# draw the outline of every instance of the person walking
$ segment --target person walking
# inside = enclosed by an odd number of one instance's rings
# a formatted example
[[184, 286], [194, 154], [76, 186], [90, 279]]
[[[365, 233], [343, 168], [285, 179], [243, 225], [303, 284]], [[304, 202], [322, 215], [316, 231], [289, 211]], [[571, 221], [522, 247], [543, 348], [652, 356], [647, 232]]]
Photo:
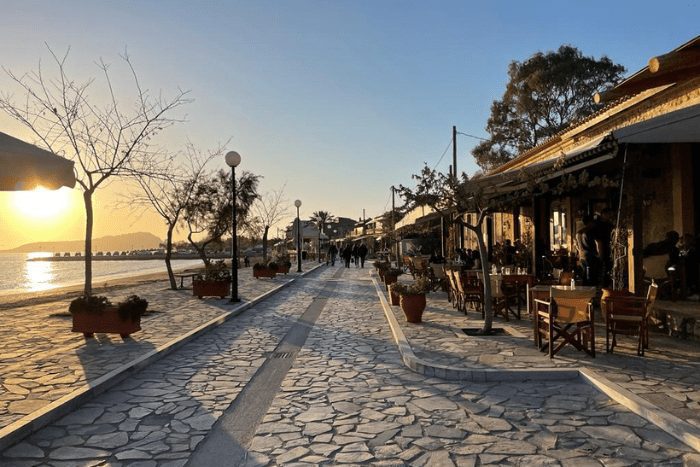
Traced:
[[359, 267], [359, 247], [356, 243], [352, 248], [352, 257], [356, 268]]
[[335, 244], [331, 244], [328, 249], [328, 255], [326, 263], [328, 265], [329, 259], [332, 267], [335, 263], [335, 259], [338, 252], [338, 250]]
[[362, 242], [358, 248], [358, 254], [360, 261], [360, 267], [364, 269], [364, 264], [366, 257], [368, 253], [368, 249], [364, 242]]
[[350, 263], [352, 256], [352, 246], [348, 243], [343, 250], [342, 252], [342, 256], [345, 262], [345, 267], [348, 268], [350, 267]]

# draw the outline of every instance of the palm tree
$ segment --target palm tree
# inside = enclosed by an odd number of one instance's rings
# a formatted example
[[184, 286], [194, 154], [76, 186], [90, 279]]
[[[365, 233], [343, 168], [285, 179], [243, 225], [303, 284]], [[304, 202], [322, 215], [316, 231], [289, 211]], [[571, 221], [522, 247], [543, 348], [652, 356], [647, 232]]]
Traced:
[[318, 244], [318, 260], [320, 264], [320, 260], [321, 261], [320, 257], [321, 249], [321, 232], [323, 228], [326, 223], [333, 222], [336, 218], [328, 211], [317, 211], [312, 214], [311, 219], [316, 225], [319, 229]]

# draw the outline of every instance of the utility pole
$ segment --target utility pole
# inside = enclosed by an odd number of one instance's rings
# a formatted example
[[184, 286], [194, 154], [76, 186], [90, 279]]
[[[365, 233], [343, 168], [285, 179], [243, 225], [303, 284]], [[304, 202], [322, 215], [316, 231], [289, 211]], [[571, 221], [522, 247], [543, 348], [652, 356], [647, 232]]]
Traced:
[[452, 144], [453, 152], [453, 156], [452, 173], [454, 177], [454, 180], [456, 183], [458, 175], [457, 166], [457, 131], [456, 126], [453, 126], [452, 130], [453, 138]]

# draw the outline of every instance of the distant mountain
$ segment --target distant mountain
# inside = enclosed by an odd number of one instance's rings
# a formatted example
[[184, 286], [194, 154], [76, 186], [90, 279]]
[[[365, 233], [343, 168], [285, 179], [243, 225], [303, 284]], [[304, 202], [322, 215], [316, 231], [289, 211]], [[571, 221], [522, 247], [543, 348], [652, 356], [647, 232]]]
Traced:
[[[113, 236], [107, 236], [93, 239], [93, 253], [100, 251], [122, 251], [127, 250], [150, 249], [158, 248], [161, 241], [158, 237], [150, 233], [144, 232], [139, 232]], [[40, 251], [49, 252], [82, 252], [84, 249], [84, 240], [72, 240], [70, 241], [36, 242], [22, 245], [16, 248], [8, 250], [0, 251], [6, 253], [24, 253]]]

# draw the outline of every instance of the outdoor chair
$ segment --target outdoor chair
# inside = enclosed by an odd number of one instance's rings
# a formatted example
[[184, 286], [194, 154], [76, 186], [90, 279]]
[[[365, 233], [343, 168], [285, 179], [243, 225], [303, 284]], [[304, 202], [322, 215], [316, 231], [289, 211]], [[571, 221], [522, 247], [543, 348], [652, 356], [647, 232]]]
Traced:
[[643, 258], [644, 282], [649, 285], [656, 284], [659, 286], [659, 290], [667, 288], [669, 289], [668, 294], [674, 302], [676, 298], [675, 289], [675, 276], [673, 272], [669, 271], [668, 266], [670, 259], [668, 254], [664, 254], [662, 255], [654, 255]]
[[658, 284], [650, 284], [646, 297], [624, 296], [618, 296], [608, 297], [603, 304], [603, 310], [606, 326], [606, 352], [612, 353], [617, 342], [617, 335], [638, 336], [637, 351], [638, 356], [644, 356], [644, 349], [649, 347], [649, 321], [658, 292]]
[[[534, 285], [534, 279], [532, 276], [524, 275], [502, 275], [502, 281], [501, 288], [504, 294], [508, 297], [509, 309], [512, 314], [519, 319], [521, 319], [521, 306], [526, 304], [527, 296], [527, 287]], [[516, 309], [512, 309], [514, 305]]]
[[438, 263], [430, 263], [429, 269], [431, 281], [432, 286], [434, 291], [440, 290], [447, 291], [448, 289], [447, 282], [447, 278], [444, 264]]
[[456, 271], [456, 276], [458, 284], [461, 288], [463, 296], [464, 310], [466, 315], [466, 308], [468, 303], [475, 311], [481, 312], [483, 319], [484, 315], [483, 305], [484, 293], [483, 281], [480, 280], [477, 272], [473, 271]]
[[509, 321], [510, 303], [513, 298], [514, 300], [514, 295], [504, 292], [503, 283], [503, 276], [499, 275], [490, 275], [491, 289], [491, 293], [493, 313], [494, 316], [502, 316], [507, 321]]
[[549, 301], [535, 299], [536, 313], [536, 332], [535, 336], [536, 342], [541, 351], [548, 350], [549, 357], [552, 358], [568, 344], [595, 358], [595, 341], [594, 318], [591, 302], [597, 292], [589, 290], [568, 290], [554, 286], [551, 289]]
[[445, 272], [447, 277], [449, 290], [448, 291], [448, 299], [452, 304], [452, 306], [462, 312], [462, 300], [463, 298], [460, 293], [457, 284], [454, 271], [450, 269], [446, 269]]

